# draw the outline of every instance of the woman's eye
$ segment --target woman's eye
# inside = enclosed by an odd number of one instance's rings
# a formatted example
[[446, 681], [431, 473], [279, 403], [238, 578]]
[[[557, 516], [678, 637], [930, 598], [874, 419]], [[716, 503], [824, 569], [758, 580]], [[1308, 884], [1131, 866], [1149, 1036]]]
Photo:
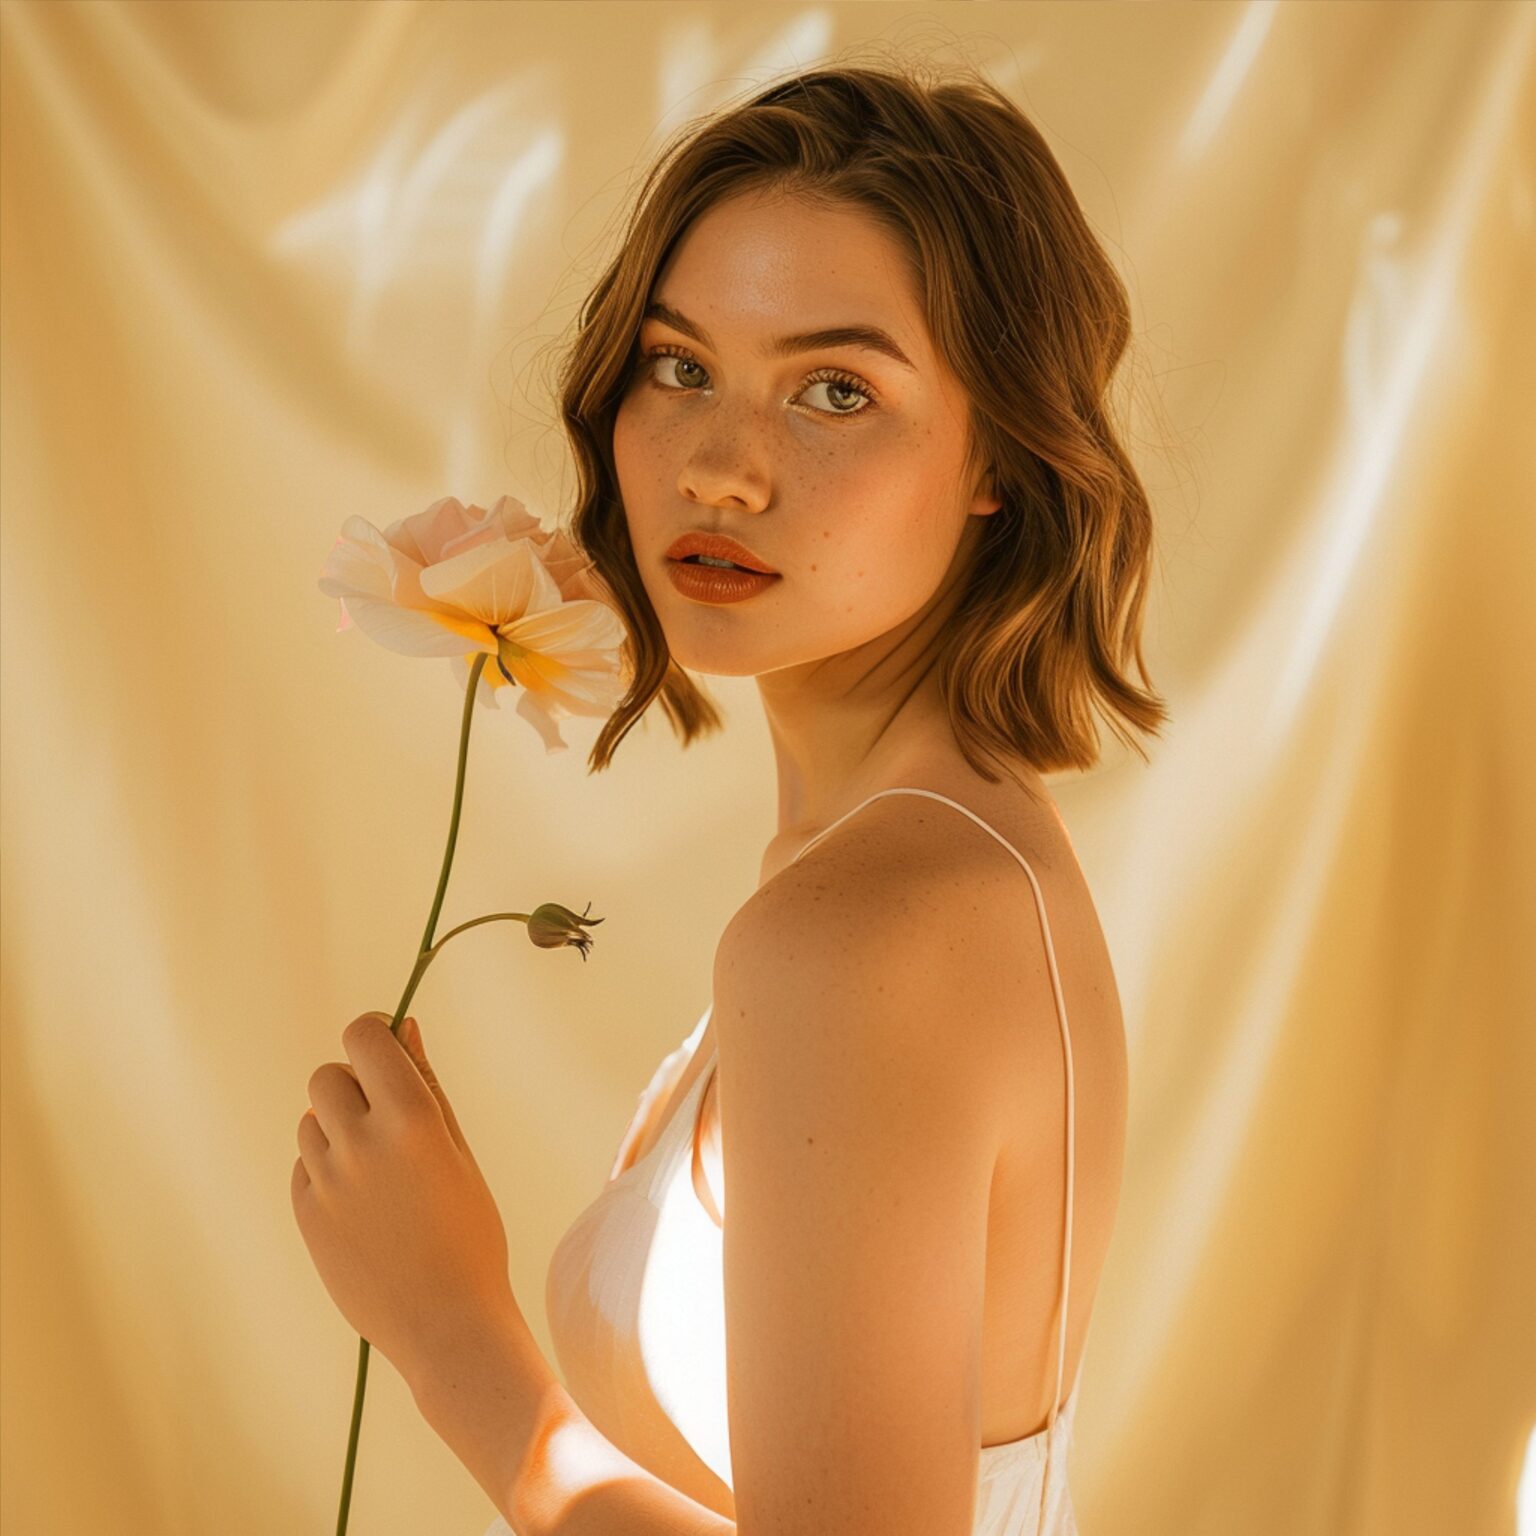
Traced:
[[[874, 408], [877, 400], [874, 390], [857, 377], [834, 370], [819, 370], [803, 380], [799, 394], [818, 386], [826, 386], [829, 406], [812, 406], [818, 413], [827, 416], [847, 417], [865, 414]], [[647, 381], [655, 387], [672, 393], [695, 392], [699, 374], [708, 377], [701, 364], [684, 350], [672, 347], [657, 347], [647, 352], [642, 360], [647, 369]], [[667, 383], [657, 376], [656, 364], [667, 361], [673, 362], [675, 383]], [[861, 397], [865, 403], [854, 409], [839, 409], [835, 403], [850, 396]]]
[[675, 377], [682, 376], [684, 389], [688, 387], [686, 374], [682, 370], [689, 369], [704, 372], [696, 360], [676, 353], [661, 351], [654, 351], [648, 354], [648, 360], [652, 362], [661, 361], [670, 361], [678, 365]]

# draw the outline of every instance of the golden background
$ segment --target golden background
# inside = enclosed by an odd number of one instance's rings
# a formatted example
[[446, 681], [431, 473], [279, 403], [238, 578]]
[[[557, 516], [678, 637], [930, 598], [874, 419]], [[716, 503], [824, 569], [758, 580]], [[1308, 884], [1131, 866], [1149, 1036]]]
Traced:
[[[1115, 954], [1131, 1048], [1132, 1094], [1123, 1205], [1088, 1349], [1071, 1475], [1084, 1536], [1444, 1536], [1509, 1532], [1536, 1406], [1536, 787], [1532, 640], [1536, 6], [1514, 3], [837, 5], [4, 2], [0, 9], [3, 272], [3, 1522], [8, 1535], [205, 1536], [333, 1529], [358, 1348], [310, 1264], [288, 1201], [307, 1080], [358, 1012], [395, 1007], [432, 898], [447, 827], [462, 698], [447, 663], [399, 658], [338, 624], [318, 567], [349, 513], [383, 525], [447, 494], [563, 512], [572, 482], [539, 371], [609, 249], [633, 183], [668, 131], [769, 79], [870, 38], [979, 66], [1040, 124], [1132, 291], [1135, 451], [1160, 517], [1147, 655], [1174, 716], [1148, 767], [1113, 744], [1096, 772], [1052, 780]], [[569, 753], [549, 757], [516, 716], [477, 711], [458, 854], [441, 924], [552, 899], [605, 916], [590, 960], [532, 949], [509, 924], [477, 928], [434, 965], [411, 1010], [508, 1221], [514, 1289], [544, 1343], [543, 1270], [556, 1238], [600, 1185], [639, 1090], [704, 1009], [716, 936], [753, 887], [774, 804], [770, 750], [751, 679], [708, 680], [730, 728], [684, 754], [658, 712], [599, 777], [584, 774], [595, 722], [568, 725]], [[375, 1354], [351, 1515], [357, 1534], [480, 1532], [495, 1513]]]

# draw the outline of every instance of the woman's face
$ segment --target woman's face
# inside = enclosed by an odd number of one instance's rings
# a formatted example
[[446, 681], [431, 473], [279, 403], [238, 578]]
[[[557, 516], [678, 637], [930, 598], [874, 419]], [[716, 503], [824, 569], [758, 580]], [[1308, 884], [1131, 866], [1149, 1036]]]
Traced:
[[[712, 206], [688, 228], [655, 282], [650, 313], [639, 331], [636, 361], [615, 419], [612, 449], [638, 570], [676, 663], [703, 674], [754, 676], [852, 651], [898, 629], [929, 603], [958, 559], [969, 518], [994, 512], [1000, 502], [962, 481], [968, 430], [966, 393], [935, 355], [895, 242], [856, 207], [824, 208], [784, 195], [742, 194]], [[728, 534], [780, 575], [759, 592], [730, 605], [704, 602], [673, 586], [667, 550], [689, 530]], [[780, 337], [856, 326], [882, 330], [906, 361], [850, 339], [776, 350]]]

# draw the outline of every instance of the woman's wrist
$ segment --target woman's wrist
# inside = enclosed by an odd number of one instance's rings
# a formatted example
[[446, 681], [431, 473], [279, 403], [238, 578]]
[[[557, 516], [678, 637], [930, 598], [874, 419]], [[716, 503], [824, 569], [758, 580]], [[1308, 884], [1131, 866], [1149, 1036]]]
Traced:
[[454, 1320], [419, 1353], [405, 1379], [421, 1415], [477, 1481], [503, 1517], [522, 1536], [531, 1536], [523, 1521], [527, 1481], [543, 1460], [548, 1441], [568, 1420], [571, 1402], [515, 1304], [492, 1314]]

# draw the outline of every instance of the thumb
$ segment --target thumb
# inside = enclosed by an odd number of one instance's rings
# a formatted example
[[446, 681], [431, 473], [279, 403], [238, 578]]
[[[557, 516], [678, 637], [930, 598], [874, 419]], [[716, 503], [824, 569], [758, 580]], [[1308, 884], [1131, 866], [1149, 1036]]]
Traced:
[[399, 1031], [399, 1040], [439, 1099], [443, 1097], [434, 1073], [427, 1059], [417, 1019], [409, 1017], [403, 1021]]
[[401, 1025], [400, 1036], [419, 1073], [437, 1101], [451, 1135], [462, 1150], [468, 1150], [449, 1100], [426, 1056], [417, 1020], [409, 1016]]

